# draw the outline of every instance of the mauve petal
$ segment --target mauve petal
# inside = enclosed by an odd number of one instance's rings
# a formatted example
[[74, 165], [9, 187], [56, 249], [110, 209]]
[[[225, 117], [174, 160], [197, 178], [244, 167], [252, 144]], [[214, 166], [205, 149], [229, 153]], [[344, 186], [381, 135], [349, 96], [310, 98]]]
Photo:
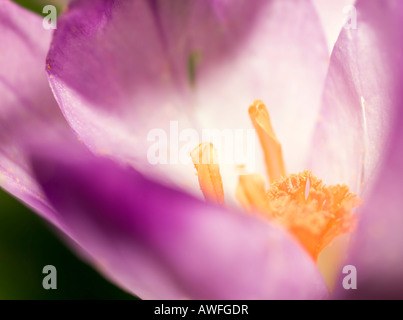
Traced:
[[[352, 265], [356, 267], [357, 273], [357, 290], [344, 290], [341, 284], [344, 274], [340, 279], [336, 297], [342, 298], [365, 299], [403, 299], [403, 235], [402, 231], [403, 221], [403, 144], [403, 95], [401, 89], [403, 81], [403, 2], [398, 0], [390, 1], [367, 1], [358, 1], [357, 6], [359, 14], [359, 27], [357, 38], [360, 42], [368, 44], [367, 50], [361, 51], [354, 61], [359, 60], [367, 61], [372, 57], [377, 58], [366, 68], [374, 70], [373, 76], [378, 77], [368, 84], [373, 90], [370, 108], [374, 114], [379, 116], [379, 130], [387, 126], [386, 141], [381, 151], [383, 155], [379, 163], [378, 173], [374, 177], [374, 181], [366, 194], [366, 202], [361, 210], [362, 216], [349, 256], [343, 265]], [[344, 49], [349, 48], [351, 44], [344, 42]], [[369, 124], [376, 125], [375, 118]], [[380, 139], [369, 141], [376, 144]], [[389, 119], [389, 124], [384, 122]]]
[[347, 183], [353, 191], [358, 192], [363, 195], [370, 186], [375, 176], [381, 156], [386, 152], [385, 143], [389, 135], [392, 121], [395, 117], [397, 104], [396, 99], [398, 89], [396, 83], [400, 76], [401, 44], [399, 31], [402, 26], [395, 16], [400, 15], [398, 1], [377, 1], [371, 0], [364, 6], [360, 0], [356, 5], [358, 17], [358, 29], [343, 30], [333, 51], [324, 92], [323, 104], [314, 139], [310, 167], [314, 172], [328, 183]]
[[[328, 56], [323, 34], [314, 8], [308, 0], [264, 0], [234, 1], [220, 0], [192, 1], [178, 0], [174, 2], [136, 0], [130, 1], [74, 0], [68, 11], [60, 20], [48, 58], [50, 81], [64, 114], [81, 139], [93, 150], [135, 165], [146, 162], [147, 151], [152, 143], [146, 139], [150, 129], [159, 128], [169, 132], [169, 120], [179, 121], [179, 129], [189, 128], [245, 129], [252, 128], [247, 111], [249, 104], [258, 97], [268, 103], [278, 137], [283, 143], [288, 168], [293, 171], [301, 169], [315, 121], [327, 65]], [[178, 168], [165, 166], [164, 172], [198, 188], [189, 156], [189, 165]]]
[[355, 2], [355, 0], [312, 0], [319, 15], [324, 31], [325, 32], [329, 50], [332, 51], [335, 44], [344, 24], [345, 24], [347, 19], [348, 19], [351, 7]]
[[58, 225], [53, 211], [32, 176], [27, 159], [27, 146], [36, 140], [52, 139], [68, 129], [68, 125], [64, 120], [50, 89], [46, 75], [45, 68], [46, 53], [50, 44], [52, 33], [42, 27], [42, 19], [9, 1], [0, 1], [0, 158], [0, 186], [21, 200], [54, 223]]
[[270, 226], [267, 221], [212, 205], [175, 190], [148, 180], [131, 168], [118, 166], [109, 160], [95, 158], [88, 153], [82, 155], [56, 146], [52, 157], [43, 158], [40, 152], [33, 158], [34, 169], [45, 192], [74, 234], [81, 248], [87, 252], [105, 275], [127, 290], [146, 299], [262, 299], [283, 298], [296, 299], [300, 298], [315, 299], [327, 297], [327, 289], [314, 263], [303, 250], [279, 229]]

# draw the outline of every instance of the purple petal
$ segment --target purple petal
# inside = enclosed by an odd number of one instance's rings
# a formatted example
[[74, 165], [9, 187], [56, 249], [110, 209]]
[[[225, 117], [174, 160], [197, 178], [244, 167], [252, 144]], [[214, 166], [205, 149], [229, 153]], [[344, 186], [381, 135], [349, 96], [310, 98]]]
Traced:
[[403, 299], [403, 235], [402, 231], [403, 221], [402, 209], [403, 205], [402, 195], [403, 189], [403, 149], [402, 145], [403, 133], [403, 97], [395, 101], [400, 103], [399, 109], [398, 120], [393, 126], [393, 133], [388, 143], [390, 146], [386, 154], [385, 160], [381, 163], [381, 168], [367, 201], [361, 211], [362, 217], [348, 257], [343, 265], [352, 265], [356, 267], [357, 273], [357, 290], [345, 290], [342, 285], [343, 279], [347, 274], [341, 275], [335, 297], [354, 299]]
[[[396, 0], [357, 1], [358, 23], [358, 30], [343, 31], [336, 45], [332, 59], [325, 95], [325, 106], [320, 134], [323, 138], [316, 141], [318, 149], [316, 155], [326, 162], [328, 177], [350, 181], [359, 189], [360, 182], [364, 182], [364, 205], [359, 210], [361, 218], [348, 258], [343, 265], [354, 265], [357, 271], [357, 289], [344, 290], [342, 283], [347, 274], [341, 274], [336, 290], [336, 296], [343, 298], [403, 298], [403, 234], [401, 230], [403, 223], [402, 207], [403, 173], [403, 96], [401, 90], [403, 78], [403, 2]], [[361, 96], [365, 101], [364, 109], [361, 104]], [[339, 167], [332, 166], [332, 161], [336, 161]], [[324, 142], [331, 148], [325, 148]], [[326, 169], [323, 162], [324, 174]], [[339, 172], [346, 173], [339, 176]]]
[[[344, 29], [340, 36], [333, 52], [324, 92], [323, 104], [314, 139], [310, 166], [314, 172], [328, 183], [347, 183], [354, 191], [362, 194], [370, 187], [381, 157], [386, 152], [385, 143], [389, 135], [392, 121], [395, 117], [397, 104], [395, 98], [397, 94], [396, 84], [400, 76], [399, 61], [400, 57], [396, 50], [400, 42], [393, 39], [399, 39], [400, 34], [392, 26], [398, 23], [393, 15], [394, 10], [399, 9], [395, 1], [380, 2], [371, 0], [366, 7], [362, 7], [362, 2], [357, 2], [357, 13], [358, 29]], [[379, 15], [376, 10], [383, 11]]]
[[42, 18], [23, 9], [10, 1], [0, 1], [0, 146], [0, 186], [33, 208], [52, 222], [59, 225], [53, 211], [32, 176], [27, 157], [28, 146], [35, 142], [54, 139], [60, 136], [62, 132], [67, 132], [68, 128], [54, 99], [47, 80], [45, 69], [45, 59], [52, 34], [49, 30], [45, 30], [42, 25]]
[[325, 32], [328, 45], [328, 48], [332, 51], [335, 44], [344, 24], [349, 17], [351, 7], [355, 2], [355, 0], [312, 0], [318, 13], [323, 26]]
[[[321, 27], [310, 0], [275, 0], [227, 1], [223, 0], [189, 1], [179, 0], [174, 2], [136, 0], [130, 1], [76, 0], [61, 20], [48, 59], [51, 83], [64, 114], [81, 139], [93, 150], [135, 165], [146, 162], [147, 150], [151, 143], [146, 138], [150, 130], [156, 128], [169, 132], [169, 120], [179, 121], [179, 129], [191, 128], [244, 129], [252, 128], [247, 111], [248, 106], [257, 98], [263, 99], [269, 106], [277, 135], [283, 144], [288, 168], [292, 171], [301, 169], [307, 151], [319, 105], [327, 64], [328, 55]], [[177, 179], [196, 186], [190, 157], [188, 168], [164, 170], [164, 174], [172, 173]]]
[[[45, 192], [74, 234], [81, 248], [89, 254], [103, 273], [125, 289], [146, 299], [305, 299], [327, 298], [327, 289], [314, 263], [303, 250], [279, 229], [272, 227], [264, 220], [208, 204], [176, 190], [168, 188], [146, 179], [131, 168], [120, 167], [108, 160], [96, 159], [88, 153], [82, 155], [56, 147], [51, 158], [44, 158], [40, 152], [33, 159], [34, 169]], [[76, 157], [68, 157], [72, 152]]]

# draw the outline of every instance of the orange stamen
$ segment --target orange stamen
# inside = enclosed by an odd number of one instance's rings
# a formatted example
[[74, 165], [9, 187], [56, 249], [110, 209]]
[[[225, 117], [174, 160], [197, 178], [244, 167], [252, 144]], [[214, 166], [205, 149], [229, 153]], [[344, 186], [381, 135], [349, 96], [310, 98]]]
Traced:
[[256, 174], [248, 174], [246, 175], [240, 175], [238, 185], [236, 189], [236, 197], [237, 199], [245, 210], [248, 211], [264, 212], [267, 210], [267, 206], [265, 184], [263, 179], [260, 175]]
[[217, 157], [217, 153], [212, 143], [200, 143], [190, 154], [194, 165], [197, 171], [199, 184], [203, 194], [206, 200], [210, 200], [219, 204], [224, 204], [224, 194], [222, 180], [219, 166]]
[[281, 178], [286, 176], [281, 145], [277, 139], [271, 124], [270, 117], [265, 105], [261, 100], [256, 100], [249, 108], [249, 115], [252, 121], [252, 123], [258, 135], [264, 154], [266, 166], [271, 183]]

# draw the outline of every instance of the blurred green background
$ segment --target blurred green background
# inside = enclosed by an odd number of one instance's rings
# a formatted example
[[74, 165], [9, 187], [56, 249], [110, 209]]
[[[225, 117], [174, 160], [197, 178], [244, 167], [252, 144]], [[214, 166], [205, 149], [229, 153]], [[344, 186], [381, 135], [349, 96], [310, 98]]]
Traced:
[[40, 14], [42, 14], [43, 7], [46, 5], [55, 5], [58, 9], [58, 13], [60, 13], [67, 4], [69, 0], [11, 0], [31, 10]]
[[[47, 223], [16, 200], [0, 189], [0, 299], [133, 299], [134, 297], [120, 290], [102, 277], [88, 265], [79, 260], [65, 245]], [[41, 273], [45, 265], [54, 265], [57, 270], [57, 290], [45, 290], [42, 286], [42, 280], [46, 275]], [[41, 13], [44, 5], [57, 2], [60, 10], [67, 1], [37, 0], [14, 0], [19, 4], [23, 5], [34, 11]]]

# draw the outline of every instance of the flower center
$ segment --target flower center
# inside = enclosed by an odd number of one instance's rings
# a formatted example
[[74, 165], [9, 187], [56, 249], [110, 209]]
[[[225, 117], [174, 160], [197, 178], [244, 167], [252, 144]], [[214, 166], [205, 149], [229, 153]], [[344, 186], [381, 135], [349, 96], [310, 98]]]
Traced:
[[[261, 215], [282, 226], [295, 236], [316, 261], [320, 252], [338, 236], [352, 231], [355, 224], [355, 217], [352, 210], [361, 204], [356, 194], [349, 192], [348, 185], [325, 185], [308, 170], [296, 174], [286, 175], [281, 146], [275, 135], [266, 106], [258, 99], [249, 108], [249, 115], [259, 138], [263, 150], [265, 162], [271, 185], [267, 190], [263, 177], [258, 174], [252, 174], [240, 175], [236, 193], [236, 197], [244, 209], [248, 212]], [[216, 151], [212, 143], [203, 143], [198, 145], [191, 153], [191, 157], [197, 172], [200, 187], [206, 200], [224, 205], [224, 191]]]

